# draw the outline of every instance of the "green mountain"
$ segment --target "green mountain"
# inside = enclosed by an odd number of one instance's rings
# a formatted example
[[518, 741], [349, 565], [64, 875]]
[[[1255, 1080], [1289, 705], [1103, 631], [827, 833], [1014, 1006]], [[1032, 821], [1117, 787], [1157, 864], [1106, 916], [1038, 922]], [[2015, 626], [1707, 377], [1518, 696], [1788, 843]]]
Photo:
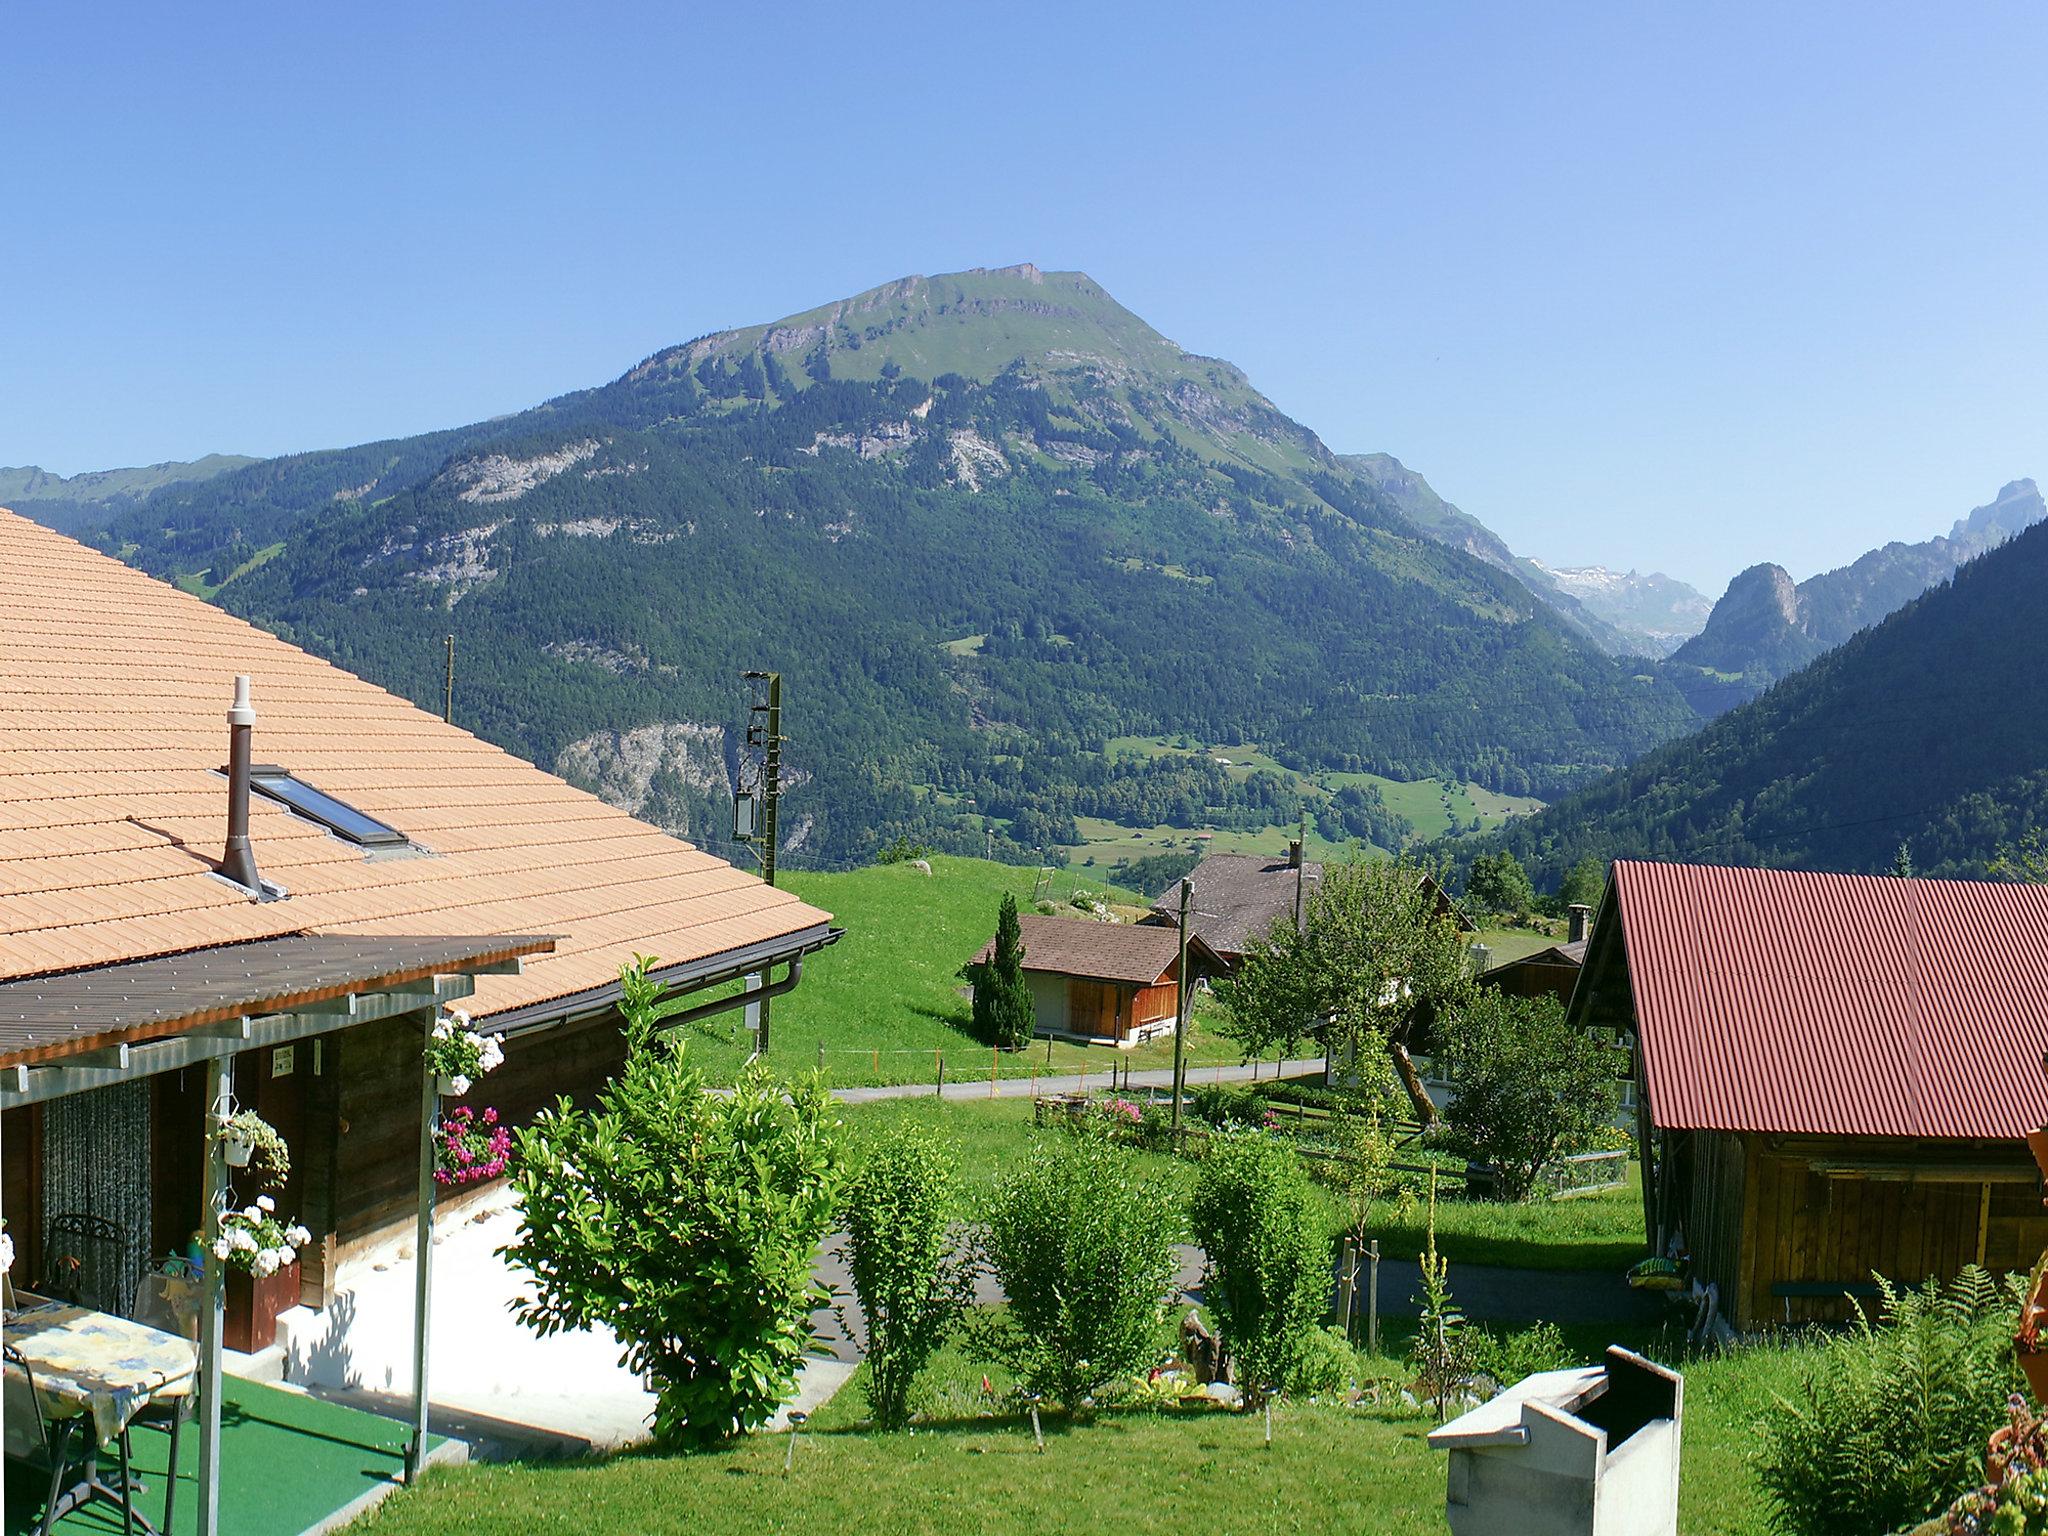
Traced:
[[34, 466], [0, 467], [0, 504], [69, 534], [101, 526], [119, 513], [135, 506], [155, 491], [172, 484], [203, 481], [258, 461], [245, 456], [210, 454], [196, 460], [81, 473], [66, 478]]
[[2042, 523], [1963, 566], [1945, 581], [1707, 727], [1497, 835], [1550, 882], [1583, 857], [1673, 857], [1728, 863], [1855, 871], [1887, 871], [1903, 841], [1920, 873], [1982, 875], [2001, 846], [2048, 822], [2048, 677], [2038, 664], [2040, 636], [2048, 630], [2048, 525]]
[[1399, 511], [1426, 534], [1515, 576], [1590, 640], [1612, 655], [1664, 656], [1699, 629], [1709, 614], [1707, 601], [1686, 583], [1658, 573], [1616, 572], [1597, 566], [1565, 569], [1517, 555], [1488, 527], [1439, 495], [1422, 476], [1389, 454], [1343, 455], [1342, 462], [1377, 485]]
[[1672, 654], [1668, 674], [1702, 714], [1710, 716], [1754, 696], [1951, 575], [1961, 565], [2048, 517], [2048, 508], [2031, 478], [2005, 484], [1996, 498], [1955, 523], [1949, 535], [1910, 545], [1896, 541], [1864, 555], [1853, 563], [1796, 584], [1784, 569], [1771, 563], [1755, 566], [1737, 576], [1712, 612], [1703, 630]]
[[1288, 825], [1305, 807], [1297, 776], [1220, 762], [1221, 754], [1113, 749], [1119, 737], [1259, 744], [1283, 767], [1353, 775], [1312, 808], [1326, 833], [1398, 842], [1402, 826], [1369, 778], [1467, 780], [1503, 794], [1554, 797], [1689, 727], [1693, 718], [1673, 688], [1603, 656], [1511, 576], [1431, 539], [1227, 364], [1189, 353], [1150, 329], [1084, 275], [1024, 267], [904, 279], [840, 303], [660, 351], [613, 382], [473, 427], [254, 464], [203, 483], [165, 486], [98, 536], [100, 543], [432, 708], [441, 704], [444, 635], [458, 636], [457, 721], [716, 847], [738, 758], [744, 667], [784, 672], [793, 785], [783, 817], [799, 861], [855, 861], [897, 837], [1022, 859], [1078, 840], [1077, 817], [1115, 828]]

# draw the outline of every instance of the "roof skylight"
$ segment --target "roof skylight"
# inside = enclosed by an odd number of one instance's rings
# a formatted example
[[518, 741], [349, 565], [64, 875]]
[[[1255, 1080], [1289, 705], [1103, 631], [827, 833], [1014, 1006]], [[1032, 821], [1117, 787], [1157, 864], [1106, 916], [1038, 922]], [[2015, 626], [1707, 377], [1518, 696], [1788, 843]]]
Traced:
[[347, 841], [369, 848], [405, 846], [409, 841], [403, 833], [307, 783], [282, 767], [257, 765], [251, 769], [251, 788], [284, 805], [294, 812], [321, 825]]

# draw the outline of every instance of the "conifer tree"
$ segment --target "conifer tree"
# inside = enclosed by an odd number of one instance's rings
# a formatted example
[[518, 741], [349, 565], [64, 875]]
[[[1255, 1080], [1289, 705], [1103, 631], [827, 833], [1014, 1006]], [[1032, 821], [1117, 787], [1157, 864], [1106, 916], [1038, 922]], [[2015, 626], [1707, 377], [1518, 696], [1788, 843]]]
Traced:
[[1035, 1022], [1035, 1006], [1022, 966], [1024, 951], [1015, 898], [1006, 892], [1001, 902], [995, 939], [989, 960], [972, 962], [960, 973], [973, 984], [973, 1023], [978, 1036], [1003, 1049], [1019, 1049], [1031, 1039]]

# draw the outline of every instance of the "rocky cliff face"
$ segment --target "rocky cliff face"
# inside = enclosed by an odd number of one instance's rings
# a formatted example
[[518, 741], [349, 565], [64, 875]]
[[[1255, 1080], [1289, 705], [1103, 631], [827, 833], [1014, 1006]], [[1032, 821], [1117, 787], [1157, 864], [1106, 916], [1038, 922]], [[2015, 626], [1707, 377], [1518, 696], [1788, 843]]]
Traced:
[[2008, 483], [1994, 500], [1955, 523], [1949, 535], [1912, 545], [1895, 542], [1867, 553], [1851, 564], [1795, 584], [1781, 566], [1757, 565], [1737, 576], [1715, 607], [1703, 631], [1672, 654], [1672, 678], [1701, 712], [1712, 716], [1755, 695], [1952, 576], [1960, 566], [2048, 517], [2048, 508], [2031, 478]]

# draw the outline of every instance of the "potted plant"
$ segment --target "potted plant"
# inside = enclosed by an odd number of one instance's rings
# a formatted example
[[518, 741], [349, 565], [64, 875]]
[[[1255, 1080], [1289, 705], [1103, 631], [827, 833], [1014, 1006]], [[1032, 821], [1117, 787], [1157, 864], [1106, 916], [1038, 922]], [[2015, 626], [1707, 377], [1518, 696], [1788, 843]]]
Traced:
[[232, 1168], [254, 1167], [265, 1188], [281, 1188], [290, 1173], [289, 1148], [277, 1130], [252, 1110], [243, 1109], [232, 1114], [220, 1123], [215, 1135], [223, 1144], [225, 1162]]
[[496, 1108], [486, 1107], [479, 1116], [464, 1105], [448, 1110], [435, 1130], [437, 1153], [434, 1179], [444, 1187], [458, 1187], [499, 1177], [507, 1171], [511, 1146], [511, 1133], [500, 1123]]
[[277, 1316], [298, 1300], [300, 1273], [297, 1251], [310, 1241], [310, 1233], [301, 1225], [286, 1222], [276, 1214], [275, 1202], [267, 1194], [248, 1207], [224, 1213], [210, 1253], [225, 1269], [227, 1297], [224, 1343], [230, 1348], [250, 1354], [268, 1347], [275, 1340]]
[[437, 1090], [442, 1097], [458, 1098], [466, 1095], [475, 1081], [502, 1064], [502, 1046], [496, 1037], [483, 1035], [470, 1029], [468, 1014], [453, 1008], [434, 1025], [426, 1043], [424, 1064], [435, 1075]]

